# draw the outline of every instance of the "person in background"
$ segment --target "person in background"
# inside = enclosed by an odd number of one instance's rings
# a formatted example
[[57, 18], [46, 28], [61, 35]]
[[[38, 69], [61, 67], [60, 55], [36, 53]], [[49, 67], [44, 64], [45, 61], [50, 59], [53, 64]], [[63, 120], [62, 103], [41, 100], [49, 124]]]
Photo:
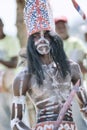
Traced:
[[[12, 130], [27, 130], [34, 129], [34, 128], [38, 130], [41, 129], [45, 130], [53, 128], [50, 124], [52, 121], [56, 121], [63, 106], [71, 92], [74, 85], [78, 86], [77, 98], [80, 106], [80, 108], [83, 112], [83, 114], [86, 118], [87, 110], [86, 104], [87, 102], [87, 94], [84, 87], [82, 85], [82, 74], [78, 63], [75, 62], [68, 59], [63, 48], [63, 43], [62, 39], [58, 36], [54, 29], [52, 25], [54, 25], [54, 21], [51, 16], [52, 16], [48, 0], [44, 1], [40, 1], [36, 0], [36, 2], [28, 0], [26, 0], [25, 4], [24, 13], [24, 17], [28, 33], [28, 40], [27, 44], [26, 57], [27, 63], [21, 71], [21, 72], [17, 74], [14, 80], [13, 85], [13, 94], [12, 105], [11, 122], [11, 126]], [[26, 107], [26, 95], [28, 94], [35, 106], [36, 110], [36, 120], [35, 124], [34, 123], [32, 127], [26, 124], [24, 118]], [[72, 113], [71, 104], [70, 102], [70, 107], [64, 114], [64, 116], [60, 126], [59, 126], [58, 130], [76, 130], [76, 125], [73, 120]], [[37, 125], [37, 128], [34, 127]], [[44, 125], [40, 125], [43, 124], [44, 122]], [[83, 128], [84, 130], [84, 125]]]
[[79, 29], [82, 33], [83, 35], [83, 39], [86, 46], [87, 48], [87, 23], [82, 24], [79, 28]]
[[[11, 76], [8, 78], [11, 78], [8, 84], [9, 84], [8, 88], [9, 86], [10, 88], [10, 82], [12, 82], [11, 80], [15, 73], [15, 69], [17, 65], [18, 61], [18, 54], [20, 50], [20, 45], [19, 41], [17, 37], [14, 37], [6, 35], [5, 34], [3, 31], [4, 25], [3, 21], [0, 19], [0, 75], [3, 75], [1, 76], [0, 77], [2, 77], [2, 82], [0, 82], [0, 91], [5, 91], [3, 90], [7, 88], [3, 87], [2, 86], [2, 84], [5, 83], [5, 81], [3, 81], [3, 77], [4, 75], [7, 79], [8, 77], [7, 75]], [[4, 86], [6, 84], [3, 85]]]
[[[84, 37], [84, 41], [86, 49], [87, 49], [87, 24], [85, 25], [84, 26], [84, 30], [82, 30]], [[87, 69], [87, 53], [86, 55], [86, 59], [84, 60], [84, 64], [86, 67]], [[87, 73], [85, 77], [86, 79], [87, 82]]]
[[10, 130], [10, 114], [11, 98], [12, 90], [11, 86], [13, 81], [13, 79], [16, 73], [16, 68], [18, 61], [18, 55], [20, 48], [20, 46], [18, 38], [6, 35], [3, 30], [4, 26], [4, 24], [1, 18], [0, 19], [0, 101], [1, 105], [0, 110], [0, 129], [5, 130]]
[[64, 49], [68, 57], [75, 61], [75, 62], [79, 63], [79, 64], [81, 68], [81, 70], [84, 76], [85, 73], [87, 73], [87, 70], [83, 64], [83, 60], [87, 57], [85, 57], [87, 53], [86, 49], [83, 42], [82, 41], [82, 40], [74, 36], [71, 36], [69, 33], [68, 21], [66, 17], [65, 16], [61, 16], [56, 18], [55, 19], [55, 23], [56, 31], [58, 34], [63, 40], [64, 44]]
[[[56, 18], [55, 19], [55, 28], [58, 35], [62, 38], [64, 46], [64, 49], [68, 57], [79, 64], [82, 72], [84, 81], [84, 86], [85, 84], [85, 74], [87, 74], [87, 69], [85, 65], [84, 66], [84, 61], [86, 58], [87, 50], [85, 46], [84, 47], [84, 42], [80, 39], [76, 37], [69, 34], [69, 30], [68, 21], [66, 16], [60, 16]], [[76, 99], [74, 99], [74, 103], [73, 108], [74, 114], [73, 112], [75, 122], [76, 122], [78, 130], [82, 130], [83, 129], [82, 126], [82, 122], [84, 125], [84, 130], [87, 128], [86, 122], [84, 122], [84, 119], [83, 121], [82, 116], [80, 112], [80, 109], [77, 102], [76, 103]], [[76, 115], [77, 113], [77, 117]], [[87, 86], [86, 87], [87, 89]]]
[[[87, 23], [82, 24], [79, 28], [79, 29], [81, 32], [83, 36], [83, 39], [86, 50], [87, 50]], [[86, 54], [85, 58], [86, 57], [83, 61], [83, 63], [87, 70], [87, 52]], [[87, 86], [87, 74], [86, 72], [84, 76], [85, 82], [86, 88]]]

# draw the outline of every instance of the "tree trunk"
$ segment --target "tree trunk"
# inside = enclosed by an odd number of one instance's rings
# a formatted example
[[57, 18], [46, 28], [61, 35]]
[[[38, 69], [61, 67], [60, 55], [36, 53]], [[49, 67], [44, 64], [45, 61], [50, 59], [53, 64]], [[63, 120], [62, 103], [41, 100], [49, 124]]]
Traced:
[[23, 0], [16, 0], [17, 4], [17, 17], [16, 24], [18, 31], [17, 35], [20, 41], [21, 47], [25, 47], [27, 42], [27, 34], [26, 27], [24, 22], [23, 11], [25, 3], [25, 1]]

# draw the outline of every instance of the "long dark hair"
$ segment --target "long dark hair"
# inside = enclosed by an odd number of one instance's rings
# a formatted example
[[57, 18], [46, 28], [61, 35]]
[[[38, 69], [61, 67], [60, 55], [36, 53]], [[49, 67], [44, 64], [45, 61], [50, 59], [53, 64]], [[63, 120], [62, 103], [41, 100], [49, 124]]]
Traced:
[[[53, 59], [57, 66], [57, 69], [59, 65], [60, 68], [60, 72], [62, 77], [65, 78], [68, 72], [69, 73], [70, 73], [70, 69], [68, 60], [63, 48], [63, 42], [59, 36], [55, 33], [48, 31], [47, 32], [50, 39], [50, 43], [51, 47], [50, 53]], [[43, 70], [41, 64], [40, 54], [37, 51], [34, 45], [33, 35], [32, 35], [28, 38], [27, 49], [28, 65], [28, 67], [29, 73], [34, 74], [36, 75], [37, 81], [39, 85], [42, 84], [43, 84], [44, 76]]]

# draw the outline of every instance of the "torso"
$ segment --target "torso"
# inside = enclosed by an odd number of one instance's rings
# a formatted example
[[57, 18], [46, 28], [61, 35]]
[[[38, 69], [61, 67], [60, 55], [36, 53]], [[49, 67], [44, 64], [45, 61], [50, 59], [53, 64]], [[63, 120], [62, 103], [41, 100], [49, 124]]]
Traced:
[[[44, 75], [45, 75], [45, 79], [43, 83], [43, 85], [39, 86], [38, 85], [34, 74], [31, 78], [31, 86], [29, 92], [30, 95], [34, 101], [37, 107], [37, 122], [50, 121], [55, 121], [57, 118], [60, 110], [63, 104], [67, 99], [67, 97], [68, 97], [71, 90], [71, 85], [72, 75], [68, 74], [67, 75], [65, 79], [62, 78], [60, 74], [56, 69], [56, 65], [53, 63], [51, 64], [47, 66], [48, 65], [43, 65]], [[69, 121], [73, 121], [72, 116], [71, 107], [68, 114], [66, 112], [64, 119], [64, 120]]]

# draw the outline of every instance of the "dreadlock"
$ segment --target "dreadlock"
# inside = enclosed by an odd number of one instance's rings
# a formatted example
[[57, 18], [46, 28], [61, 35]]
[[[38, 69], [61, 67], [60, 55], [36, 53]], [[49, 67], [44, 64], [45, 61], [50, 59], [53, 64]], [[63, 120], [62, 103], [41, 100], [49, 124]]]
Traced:
[[[63, 42], [61, 38], [56, 34], [52, 32], [49, 32], [49, 37], [51, 40], [50, 45], [51, 43], [51, 52], [50, 52], [53, 59], [57, 66], [58, 69], [60, 67], [60, 72], [62, 77], [65, 78], [68, 72], [71, 73], [70, 70], [69, 62], [66, 55], [64, 50], [63, 47]], [[59, 64], [59, 67], [58, 66]]]
[[28, 65], [28, 70], [30, 74], [35, 74], [37, 79], [38, 84], [42, 84], [44, 79], [44, 77], [43, 70], [42, 70], [40, 57], [37, 51], [36, 50], [35, 45], [34, 47], [33, 35], [32, 35], [28, 38], [27, 51]]
[[[53, 33], [49, 31], [47, 31], [48, 35], [50, 39], [51, 50], [50, 51], [52, 57], [57, 66], [58, 69], [60, 66], [60, 72], [62, 77], [65, 78], [68, 72], [70, 73], [70, 69], [68, 60], [63, 48], [63, 42], [60, 37], [56, 34]], [[28, 69], [29, 73], [34, 74], [36, 75], [37, 81], [39, 85], [43, 84], [44, 76], [44, 74], [41, 64], [40, 54], [37, 51], [34, 44], [33, 35], [31, 35], [28, 39], [27, 49], [28, 63]]]

